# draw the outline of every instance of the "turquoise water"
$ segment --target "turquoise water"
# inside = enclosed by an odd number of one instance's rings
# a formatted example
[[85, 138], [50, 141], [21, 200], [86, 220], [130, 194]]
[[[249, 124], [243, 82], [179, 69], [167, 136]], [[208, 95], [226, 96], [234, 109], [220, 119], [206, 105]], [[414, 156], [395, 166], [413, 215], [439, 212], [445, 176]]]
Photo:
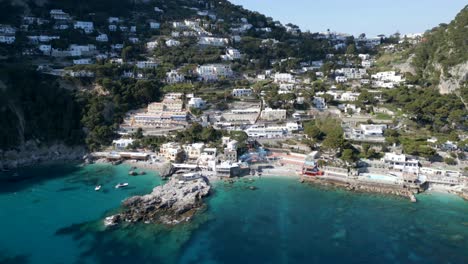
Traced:
[[[122, 200], [131, 195], [146, 193], [161, 182], [155, 174], [133, 177], [127, 176], [128, 168], [122, 165], [116, 167], [95, 165], [82, 168], [70, 165], [37, 168], [20, 171], [19, 177], [0, 177], [0, 263], [256, 263], [468, 263], [468, 203], [454, 196], [435, 194], [418, 195], [419, 202], [414, 204], [405, 199], [365, 194], [357, 194], [341, 190], [325, 189], [298, 183], [296, 179], [264, 178], [250, 182], [242, 180], [234, 184], [216, 183], [215, 191], [207, 201], [208, 207], [190, 223], [171, 228], [143, 224], [106, 230], [102, 226], [102, 218], [116, 210]], [[130, 182], [130, 188], [116, 190], [113, 186], [119, 182]], [[94, 192], [95, 184], [103, 184], [102, 192]], [[254, 191], [247, 189], [253, 185], [259, 188]]]

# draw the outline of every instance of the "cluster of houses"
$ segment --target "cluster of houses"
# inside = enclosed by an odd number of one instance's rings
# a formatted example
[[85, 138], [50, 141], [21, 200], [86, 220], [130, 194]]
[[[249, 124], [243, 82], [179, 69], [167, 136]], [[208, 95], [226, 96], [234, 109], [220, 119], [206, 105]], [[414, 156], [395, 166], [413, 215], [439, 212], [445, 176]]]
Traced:
[[123, 125], [133, 127], [167, 128], [186, 126], [188, 123], [188, 111], [184, 107], [184, 102], [181, 93], [174, 93], [170, 94], [166, 94], [162, 102], [155, 102], [149, 104], [145, 112], [139, 113], [129, 114], [125, 120]]

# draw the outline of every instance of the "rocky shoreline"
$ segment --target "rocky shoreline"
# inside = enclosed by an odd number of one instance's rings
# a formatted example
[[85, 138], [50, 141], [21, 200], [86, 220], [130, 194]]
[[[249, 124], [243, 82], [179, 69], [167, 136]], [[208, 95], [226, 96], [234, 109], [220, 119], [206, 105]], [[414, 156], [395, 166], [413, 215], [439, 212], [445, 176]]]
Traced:
[[75, 146], [73, 147], [60, 143], [49, 145], [43, 145], [33, 141], [29, 141], [15, 149], [6, 151], [0, 150], [0, 169], [14, 169], [27, 166], [67, 161], [82, 161], [84, 156], [87, 154], [85, 147], [81, 146]]
[[355, 192], [368, 193], [372, 193], [398, 196], [410, 199], [414, 199], [413, 198], [414, 193], [407, 189], [390, 186], [384, 186], [380, 184], [355, 184], [347, 182], [340, 181], [328, 179], [311, 178], [302, 181], [315, 184], [323, 186], [329, 186], [341, 188], [351, 191]]
[[165, 185], [155, 187], [151, 193], [147, 195], [130, 197], [122, 203], [123, 209], [121, 213], [107, 217], [104, 221], [105, 226], [113, 226], [124, 222], [133, 223], [141, 222], [148, 223], [160, 223], [168, 225], [175, 225], [184, 222], [189, 221], [197, 211], [204, 207], [203, 198], [209, 194], [211, 189], [209, 181], [205, 177], [189, 181], [183, 181], [176, 178], [178, 177], [172, 177]]

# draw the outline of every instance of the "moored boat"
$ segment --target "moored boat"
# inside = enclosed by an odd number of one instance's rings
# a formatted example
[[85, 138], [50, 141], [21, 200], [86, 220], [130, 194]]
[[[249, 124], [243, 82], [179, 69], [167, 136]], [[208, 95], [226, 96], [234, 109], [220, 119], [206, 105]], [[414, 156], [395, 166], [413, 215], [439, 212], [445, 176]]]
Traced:
[[120, 183], [115, 186], [116, 189], [128, 186], [128, 183]]
[[95, 188], [95, 191], [99, 191], [100, 190], [102, 186], [101, 185], [97, 185]]

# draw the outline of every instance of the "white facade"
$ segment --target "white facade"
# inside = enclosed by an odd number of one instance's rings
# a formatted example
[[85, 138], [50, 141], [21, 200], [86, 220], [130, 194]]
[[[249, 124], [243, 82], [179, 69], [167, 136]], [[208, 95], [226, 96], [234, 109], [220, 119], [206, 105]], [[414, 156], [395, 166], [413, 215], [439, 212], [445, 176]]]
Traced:
[[151, 29], [159, 29], [160, 27], [160, 23], [156, 22], [150, 22], [149, 25]]
[[73, 60], [73, 64], [78, 65], [87, 65], [92, 64], [92, 60], [88, 58], [84, 58], [82, 59], [77, 59]]
[[96, 37], [96, 41], [101, 42], [108, 42], [108, 38], [107, 34], [101, 34]]
[[232, 48], [228, 48], [225, 55], [221, 55], [221, 58], [224, 60], [234, 60], [241, 59], [241, 54], [239, 50]]
[[165, 42], [166, 46], [171, 47], [179, 46], [180, 44], [180, 42], [176, 40], [170, 39]]
[[251, 89], [233, 89], [232, 93], [231, 93], [234, 97], [251, 96], [253, 92], [253, 90]]
[[51, 9], [49, 13], [51, 17], [52, 18], [56, 20], [69, 20], [70, 18], [69, 14], [64, 12], [63, 10], [59, 9]]
[[188, 104], [189, 108], [192, 108], [201, 109], [205, 107], [206, 103], [202, 98], [197, 97], [193, 97], [189, 100]]
[[224, 46], [228, 44], [229, 43], [229, 39], [225, 38], [209, 37], [200, 37], [198, 43], [200, 45], [220, 46]]
[[326, 109], [328, 108], [327, 104], [324, 98], [322, 97], [314, 97], [313, 102], [313, 103], [317, 109], [321, 110]]
[[289, 73], [276, 73], [274, 76], [274, 81], [277, 83], [294, 83], [295, 81], [295, 79], [293, 75]]
[[157, 48], [158, 44], [158, 41], [150, 41], [152, 42], [147, 42], [146, 44], [146, 48], [149, 50], [155, 50], [153, 49]]
[[171, 70], [171, 71], [166, 73], [166, 82], [170, 84], [185, 82], [185, 78], [183, 74], [181, 74], [175, 70]]
[[385, 72], [380, 72], [371, 76], [373, 80], [374, 79], [382, 81], [386, 81], [390, 82], [399, 83], [403, 81], [403, 79], [401, 75], [397, 75], [395, 71], [389, 71]]
[[2, 43], [11, 44], [15, 42], [16, 38], [15, 36], [1, 35], [0, 36], [0, 43]]
[[233, 73], [230, 66], [229, 65], [219, 64], [211, 64], [209, 65], [202, 65], [197, 67], [196, 71], [197, 73], [203, 80], [208, 81], [216, 80], [220, 77], [229, 77], [233, 75]]
[[286, 118], [286, 110], [284, 109], [279, 109], [265, 108], [261, 113], [261, 119], [269, 121], [278, 120], [285, 120]]
[[109, 24], [118, 23], [120, 22], [120, 19], [117, 17], [110, 17], [109, 16], [108, 21]]
[[94, 27], [93, 22], [83, 21], [76, 21], [74, 24], [74, 29], [80, 29], [84, 30], [84, 32], [88, 34], [93, 32], [94, 31]]
[[336, 82], [339, 83], [343, 83], [347, 82], [347, 78], [344, 76], [336, 76], [335, 79]]
[[400, 155], [393, 153], [385, 153], [384, 158], [383, 156], [382, 160], [389, 168], [399, 170], [406, 172], [417, 173], [419, 172], [419, 165], [420, 167], [419, 161], [415, 159], [411, 159], [407, 158], [404, 154], [400, 154]]
[[128, 147], [129, 145], [133, 144], [134, 140], [130, 138], [131, 139], [123, 139], [113, 140], [112, 145], [116, 147], [114, 148], [120, 149], [124, 149]]
[[288, 131], [283, 127], [277, 127], [257, 126], [252, 126], [248, 128], [245, 131], [249, 137], [256, 138], [281, 138], [287, 135]]
[[156, 68], [158, 65], [158, 63], [152, 60], [149, 60], [145, 61], [139, 61], [135, 64], [137, 68], [142, 69], [147, 69]]

